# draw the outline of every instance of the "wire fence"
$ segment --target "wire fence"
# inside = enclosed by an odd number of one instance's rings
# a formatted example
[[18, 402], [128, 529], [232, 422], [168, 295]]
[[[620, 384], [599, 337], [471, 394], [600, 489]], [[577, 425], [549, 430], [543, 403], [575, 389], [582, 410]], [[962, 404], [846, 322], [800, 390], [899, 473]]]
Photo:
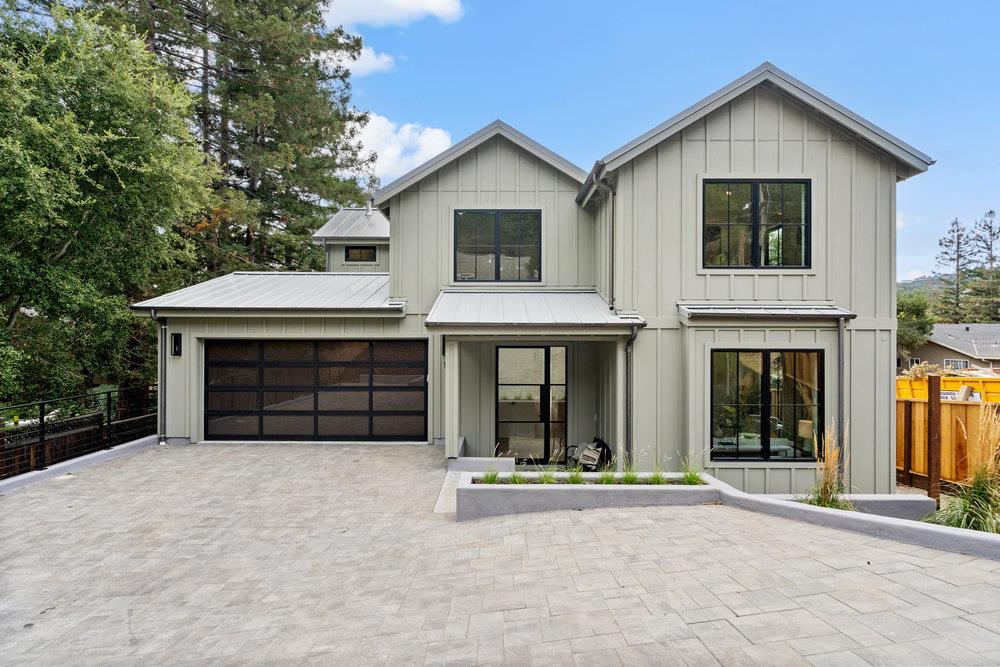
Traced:
[[53, 464], [81, 456], [157, 433], [157, 387], [133, 387], [5, 407], [0, 407], [0, 479], [6, 478], [45, 468]]

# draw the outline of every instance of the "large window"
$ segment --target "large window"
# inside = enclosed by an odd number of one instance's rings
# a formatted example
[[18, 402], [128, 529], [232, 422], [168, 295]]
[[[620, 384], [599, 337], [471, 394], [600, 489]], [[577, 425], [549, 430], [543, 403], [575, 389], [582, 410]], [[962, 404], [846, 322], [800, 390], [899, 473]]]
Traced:
[[703, 207], [704, 221], [703, 262], [704, 268], [808, 268], [810, 264], [810, 183], [804, 180], [704, 180]]
[[711, 353], [711, 459], [716, 460], [814, 460], [818, 455], [816, 450], [821, 439], [823, 422], [823, 355], [821, 351], [777, 350], [716, 350]]
[[454, 275], [455, 281], [494, 282], [539, 282], [541, 278], [541, 212], [537, 210], [456, 210], [455, 215], [455, 242]]

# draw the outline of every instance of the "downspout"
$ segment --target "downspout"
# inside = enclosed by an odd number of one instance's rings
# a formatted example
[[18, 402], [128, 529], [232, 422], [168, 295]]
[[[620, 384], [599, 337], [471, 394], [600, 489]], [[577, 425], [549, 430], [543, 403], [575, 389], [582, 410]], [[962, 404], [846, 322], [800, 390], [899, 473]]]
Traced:
[[609, 309], [614, 311], [615, 307], [615, 225], [616, 217], [615, 213], [616, 203], [616, 188], [607, 181], [607, 179], [602, 178], [594, 182], [595, 186], [606, 193], [610, 193], [610, 222], [609, 261], [610, 269], [608, 295]]
[[158, 394], [158, 443], [163, 444], [166, 440], [166, 386], [167, 382], [166, 361], [167, 329], [167, 320], [163, 318], [158, 317], [155, 309], [150, 309], [150, 316], [152, 320], [159, 324], [159, 361]]
[[[846, 357], [844, 348], [846, 321], [845, 317], [839, 317], [838, 322], [838, 381], [837, 430], [841, 445], [846, 444], [845, 423], [845, 382], [846, 366], [845, 361]], [[846, 452], [842, 448], [840, 454], [838, 465], [840, 477], [844, 480]]]
[[633, 325], [625, 346], [625, 359], [626, 363], [625, 374], [625, 420], [626, 456], [628, 465], [634, 465], [633, 450], [633, 439], [632, 435], [633, 425], [633, 409], [632, 405], [633, 401], [633, 391], [632, 387], [633, 369], [633, 345], [639, 331], [639, 326]]

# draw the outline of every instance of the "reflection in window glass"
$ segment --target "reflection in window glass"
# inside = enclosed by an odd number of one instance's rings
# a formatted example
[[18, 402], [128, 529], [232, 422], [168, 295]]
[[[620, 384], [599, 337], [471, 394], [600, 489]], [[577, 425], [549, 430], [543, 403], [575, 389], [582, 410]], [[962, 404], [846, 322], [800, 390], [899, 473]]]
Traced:
[[455, 281], [467, 281], [538, 282], [541, 278], [541, 212], [537, 210], [461, 210], [455, 212]]

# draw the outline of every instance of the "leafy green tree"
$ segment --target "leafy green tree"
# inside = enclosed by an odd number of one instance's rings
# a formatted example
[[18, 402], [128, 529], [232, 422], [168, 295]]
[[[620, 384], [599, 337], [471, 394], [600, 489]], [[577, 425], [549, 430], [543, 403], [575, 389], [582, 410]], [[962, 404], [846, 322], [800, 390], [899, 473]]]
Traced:
[[977, 322], [1000, 322], [1000, 246], [1000, 224], [996, 219], [995, 210], [989, 210], [973, 226], [970, 233], [970, 245], [976, 254], [979, 266], [975, 270], [969, 285], [965, 319]]
[[933, 329], [934, 320], [929, 313], [929, 302], [926, 296], [919, 292], [900, 294], [897, 299], [897, 335], [896, 340], [897, 356], [904, 358], [912, 357], [912, 352], [926, 343]]
[[0, 10], [0, 200], [0, 357], [11, 364], [0, 379], [0, 404], [76, 391], [95, 383], [150, 379], [145, 369], [130, 364], [130, 346], [150, 336], [149, 324], [134, 320], [127, 304], [147, 293], [152, 272], [175, 241], [170, 229], [206, 206], [215, 168], [206, 165], [187, 125], [191, 107], [190, 95], [161, 68], [144, 43], [128, 31], [100, 26], [88, 14], [55, 8], [50, 16], [35, 20], [8, 7]]
[[937, 274], [939, 288], [936, 294], [933, 308], [934, 314], [939, 320], [947, 322], [959, 322], [964, 318], [968, 287], [972, 271], [975, 266], [975, 253], [968, 230], [957, 218], [952, 220], [944, 237], [939, 240], [940, 251], [936, 258], [938, 265], [945, 268], [945, 272]]
[[322, 268], [322, 253], [308, 238], [341, 205], [363, 203], [375, 183], [372, 174], [374, 156], [363, 154], [357, 134], [368, 117], [351, 106], [349, 72], [343, 64], [360, 54], [361, 41], [341, 29], [327, 30], [322, 20], [322, 0], [91, 0], [93, 5], [105, 9], [106, 20], [130, 25], [145, 36], [146, 44], [178, 79], [195, 92], [196, 104], [191, 120], [206, 159], [220, 166], [221, 174], [213, 184], [215, 198], [199, 220], [176, 229], [191, 242], [196, 260], [189, 283], [242, 268], [308, 270]]

